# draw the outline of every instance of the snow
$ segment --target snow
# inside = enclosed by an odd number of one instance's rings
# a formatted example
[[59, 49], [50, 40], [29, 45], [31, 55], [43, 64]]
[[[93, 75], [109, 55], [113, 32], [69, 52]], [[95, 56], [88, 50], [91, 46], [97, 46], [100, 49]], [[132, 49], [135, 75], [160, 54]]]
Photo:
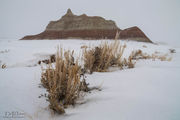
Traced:
[[[103, 91], [97, 91], [95, 90], [81, 98], [76, 106], [66, 109], [66, 114], [60, 115], [52, 114], [48, 108], [48, 103], [44, 97], [38, 98], [39, 95], [47, 92], [44, 88], [39, 88], [41, 73], [41, 66], [36, 65], [38, 60], [46, 58], [51, 54], [55, 53], [59, 44], [65, 49], [75, 50], [76, 56], [79, 56], [82, 50], [80, 46], [92, 44], [92, 46], [100, 44], [102, 42], [90, 40], [85, 41], [81, 40], [34, 40], [30, 41], [10, 40], [0, 40], [0, 64], [7, 64], [7, 69], [0, 69], [0, 119], [6, 119], [4, 117], [6, 112], [10, 112], [17, 111], [26, 114], [21, 118], [15, 118], [18, 119], [50, 120], [48, 119], [57, 120], [98, 120], [110, 120], [108, 119], [117, 120], [180, 120], [180, 74], [180, 47], [175, 47], [165, 44], [152, 44], [139, 42], [121, 41], [122, 44], [128, 45], [124, 52], [124, 57], [127, 57], [131, 51], [140, 49], [144, 52], [151, 54], [156, 51], [163, 55], [167, 53], [173, 58], [172, 61], [148, 60], [141, 60], [136, 63], [135, 68], [131, 69], [118, 70], [111, 72], [100, 73], [96, 72], [91, 75], [87, 75], [87, 80], [90, 84], [90, 86], [100, 86]], [[169, 53], [169, 49], [176, 49], [176, 53], [173, 54]], [[144, 44], [147, 48], [143, 47]]]

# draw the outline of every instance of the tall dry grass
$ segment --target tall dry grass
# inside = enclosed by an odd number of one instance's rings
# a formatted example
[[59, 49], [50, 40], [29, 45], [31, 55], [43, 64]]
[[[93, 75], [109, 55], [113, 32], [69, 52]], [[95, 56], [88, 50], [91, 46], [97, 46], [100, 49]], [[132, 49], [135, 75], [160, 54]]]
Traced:
[[63, 52], [62, 48], [58, 50], [56, 56], [56, 60], [55, 64], [49, 64], [46, 69], [43, 70], [42, 74], [41, 81], [43, 85], [47, 90], [49, 94], [48, 93], [49, 108], [60, 114], [65, 113], [64, 107], [65, 108], [69, 105], [74, 105], [78, 97], [79, 97], [80, 91], [87, 89], [87, 86], [84, 85], [86, 85], [85, 80], [81, 81], [82, 72], [81, 71], [81, 66], [79, 66], [78, 61], [77, 59], [75, 62], [73, 55], [74, 52], [68, 51]]
[[121, 61], [123, 60], [122, 57], [124, 50], [126, 47], [126, 45], [120, 45], [120, 41], [116, 40], [115, 41], [111, 43], [105, 42], [100, 44], [99, 46], [91, 48], [92, 47], [84, 49], [83, 54], [84, 66], [85, 70], [90, 72], [91, 74], [94, 71], [100, 72], [104, 72], [108, 70], [109, 67], [114, 66], [122, 66], [123, 62]]

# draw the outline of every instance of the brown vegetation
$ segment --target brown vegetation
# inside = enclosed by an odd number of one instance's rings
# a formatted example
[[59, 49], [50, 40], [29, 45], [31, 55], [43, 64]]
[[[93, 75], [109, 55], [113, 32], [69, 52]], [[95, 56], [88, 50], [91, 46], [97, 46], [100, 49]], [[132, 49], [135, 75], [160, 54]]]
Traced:
[[135, 62], [136, 61], [142, 59], [159, 59], [162, 61], [166, 60], [170, 61], [172, 59], [167, 57], [167, 55], [159, 55], [159, 53], [158, 52], [151, 55], [142, 52], [141, 50], [133, 51], [128, 58], [129, 59], [122, 58], [126, 45], [120, 45], [120, 41], [117, 40], [119, 35], [119, 33], [117, 33], [115, 38], [116, 40], [115, 41], [110, 43], [106, 42], [100, 44], [99, 46], [93, 47], [82, 46], [83, 52], [83, 56], [84, 68], [83, 68], [79, 65], [78, 60], [75, 60], [73, 56], [74, 51], [67, 51], [63, 52], [62, 48], [58, 50], [56, 56], [54, 55], [51, 56], [47, 63], [48, 64], [46, 69], [43, 69], [41, 80], [41, 81], [43, 85], [47, 90], [49, 94], [48, 95], [48, 100], [50, 104], [49, 107], [56, 112], [60, 114], [65, 113], [65, 112], [64, 108], [68, 107], [70, 105], [74, 105], [80, 96], [81, 91], [87, 92], [88, 91], [94, 89], [94, 88], [89, 88], [87, 87], [88, 85], [85, 80], [84, 74], [87, 73], [91, 73], [95, 71], [98, 72], [107, 72], [109, 67], [119, 67], [120, 69], [124, 69], [124, 67], [129, 68], [134, 68]]
[[3, 69], [5, 69], [7, 67], [6, 64], [2, 64], [1, 67]]
[[91, 47], [88, 49], [84, 49], [83, 53], [84, 65], [84, 69], [85, 69], [87, 73], [88, 70], [90, 74], [91, 73], [95, 71], [98, 72], [105, 72], [107, 71], [109, 67], [114, 67], [114, 66], [122, 68], [125, 66], [128, 66], [128, 68], [133, 68], [134, 66], [134, 62], [133, 64], [132, 60], [130, 56], [128, 60], [124, 59], [123, 61], [122, 57], [124, 50], [126, 47], [126, 45], [120, 45], [120, 42], [117, 40], [115, 40], [115, 41], [109, 44], [107, 42], [103, 43], [102, 42], [99, 46], [92, 48]]
[[74, 105], [82, 90], [87, 91], [87, 85], [84, 79], [82, 80], [79, 79], [83, 76], [83, 75], [81, 71], [81, 67], [79, 65], [77, 60], [75, 61], [74, 62], [73, 52], [68, 51], [64, 52], [64, 56], [61, 48], [60, 50], [58, 50], [56, 57], [56, 61], [55, 65], [51, 64], [48, 65], [46, 69], [42, 72], [42, 76], [41, 81], [43, 85], [47, 90], [49, 94], [48, 96], [48, 100], [50, 104], [49, 107], [56, 112], [61, 114], [65, 112], [64, 109], [65, 108], [69, 105]]
[[133, 60], [148, 59], [152, 59], [153, 60], [158, 59], [162, 61], [171, 61], [172, 58], [167, 56], [169, 55], [168, 54], [160, 55], [159, 56], [159, 52], [156, 52], [151, 55], [147, 54], [148, 53], [144, 53], [140, 50], [136, 50], [138, 51], [132, 51], [131, 55], [130, 55], [132, 59]]
[[56, 61], [56, 57], [53, 53], [53, 55], [50, 55], [49, 59], [40, 60], [39, 59], [38, 64], [44, 63], [47, 64], [54, 63]]
[[135, 61], [134, 63], [131, 56], [129, 56], [128, 59], [123, 58], [125, 59], [123, 60], [121, 65], [120, 66], [121, 69], [123, 69], [123, 67], [134, 68], [135, 66]]
[[174, 49], [169, 49], [170, 53], [176, 53], [176, 50]]

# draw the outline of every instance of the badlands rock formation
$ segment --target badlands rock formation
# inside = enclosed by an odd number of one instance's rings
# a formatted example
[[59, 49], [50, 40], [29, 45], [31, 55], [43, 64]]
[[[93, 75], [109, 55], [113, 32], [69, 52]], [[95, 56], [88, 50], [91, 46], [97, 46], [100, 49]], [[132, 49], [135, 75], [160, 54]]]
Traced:
[[51, 21], [47, 26], [44, 32], [41, 33], [36, 35], [31, 35], [23, 37], [22, 40], [28, 40], [47, 39], [93, 39], [114, 39], [117, 31], [120, 32], [119, 39], [126, 39], [138, 41], [147, 42], [151, 42], [147, 37], [138, 27], [134, 27], [123, 30], [122, 30], [117, 27], [115, 22], [111, 20], [105, 20], [104, 18], [96, 16], [90, 17], [92, 16], [88, 16], [85, 14], [79, 15], [81, 16], [74, 15], [70, 9], [68, 9], [66, 14], [60, 19], [56, 21]]

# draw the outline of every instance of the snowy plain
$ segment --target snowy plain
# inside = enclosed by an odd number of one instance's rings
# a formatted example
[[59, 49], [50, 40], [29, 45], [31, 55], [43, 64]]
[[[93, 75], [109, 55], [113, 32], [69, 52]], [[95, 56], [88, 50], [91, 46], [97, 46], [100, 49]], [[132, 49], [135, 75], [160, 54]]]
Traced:
[[[131, 51], [140, 49], [144, 52], [151, 54], [155, 52], [159, 52], [159, 54], [168, 54], [172, 59], [171, 61], [149, 60], [141, 60], [136, 62], [135, 68], [131, 69], [117, 70], [116, 71], [100, 73], [96, 72], [91, 75], [87, 75], [87, 82], [92, 86], [100, 86], [103, 91], [93, 91], [90, 93], [85, 94], [85, 96], [79, 100], [79, 104], [75, 106], [69, 107], [64, 115], [60, 115], [52, 114], [48, 108], [48, 103], [44, 97], [38, 98], [39, 95], [46, 93], [46, 89], [38, 87], [40, 83], [41, 73], [41, 66], [37, 65], [38, 61], [46, 58], [50, 55], [55, 53], [58, 45], [62, 46], [65, 49], [74, 50], [77, 57], [82, 52], [81, 46], [86, 45], [96, 46], [101, 43], [101, 41], [87, 40], [28, 40], [24, 41], [20, 40], [0, 40], [0, 64], [6, 64], [8, 68], [0, 69], [0, 120], [13, 119], [51, 120], [180, 120], [180, 50], [180, 46], [176, 46], [176, 47], [165, 44], [154, 44], [139, 42], [125, 41], [121, 41], [121, 44], [126, 44], [126, 48], [123, 57], [127, 57], [131, 52]], [[25, 113], [21, 118], [6, 118], [6, 113], [11, 113], [15, 111]], [[176, 53], [171, 54], [168, 49], [175, 49]]]

